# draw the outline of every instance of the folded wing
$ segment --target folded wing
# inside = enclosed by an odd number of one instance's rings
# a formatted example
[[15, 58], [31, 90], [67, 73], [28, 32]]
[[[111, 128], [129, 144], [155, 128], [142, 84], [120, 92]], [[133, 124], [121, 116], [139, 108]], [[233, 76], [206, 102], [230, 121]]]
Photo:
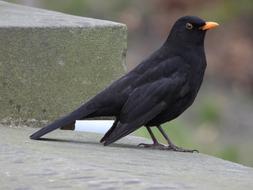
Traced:
[[147, 123], [163, 111], [169, 107], [170, 103], [174, 101], [180, 93], [181, 87], [184, 83], [185, 79], [182, 75], [178, 75], [175, 73], [169, 77], [163, 77], [158, 80], [148, 83], [136, 88], [130, 95], [123, 107], [120, 114], [117, 118], [118, 122], [115, 128], [107, 137], [103, 139], [104, 145], [108, 145], [125, 136], [131, 133]]

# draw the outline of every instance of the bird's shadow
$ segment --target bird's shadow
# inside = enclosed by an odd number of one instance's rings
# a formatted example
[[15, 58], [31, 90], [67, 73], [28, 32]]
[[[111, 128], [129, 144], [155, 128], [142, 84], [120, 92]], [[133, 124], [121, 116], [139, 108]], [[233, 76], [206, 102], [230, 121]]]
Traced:
[[100, 142], [88, 141], [76, 140], [64, 139], [48, 138], [44, 138], [44, 137], [37, 140], [42, 141], [47, 141], [56, 142], [67, 143], [80, 144], [93, 145], [105, 147], [113, 147], [124, 148], [139, 149], [143, 149], [143, 148], [138, 146], [138, 144], [134, 145], [135, 144], [130, 144], [116, 143], [112, 144], [109, 146], [105, 146], [101, 143]]
[[[138, 146], [138, 144], [134, 144], [116, 143], [112, 144], [109, 146], [105, 146], [101, 143], [99, 142], [89, 141], [75, 140], [69, 139], [65, 139], [47, 138], [43, 138], [45, 137], [36, 140], [43, 141], [49, 141], [54, 142], [67, 143], [88, 145], [104, 147], [109, 148], [122, 148], [144, 150], [161, 151], [170, 152], [174, 152], [173, 150], [159, 149], [146, 148], [141, 146]], [[199, 153], [198, 150], [197, 153]]]

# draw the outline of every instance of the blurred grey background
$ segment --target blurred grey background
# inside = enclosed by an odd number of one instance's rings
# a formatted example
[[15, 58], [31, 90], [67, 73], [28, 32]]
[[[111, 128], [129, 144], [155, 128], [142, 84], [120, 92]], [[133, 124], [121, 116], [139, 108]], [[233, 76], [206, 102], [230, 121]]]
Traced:
[[[208, 64], [205, 80], [200, 91], [199, 95], [191, 108], [186, 111], [183, 115], [174, 121], [163, 125], [164, 128], [176, 144], [185, 147], [198, 149], [202, 152], [247, 165], [253, 166], [253, 84], [253, 0], [215, 0], [211, 1], [205, 0], [193, 0], [189, 1], [179, 0], [112, 0], [105, 1], [97, 0], [7, 0], [6, 1], [25, 5], [53, 10], [75, 15], [108, 20], [125, 23], [128, 27], [128, 43], [127, 64], [128, 70], [132, 69], [143, 59], [162, 44], [168, 34], [172, 25], [178, 17], [186, 15], [195, 15], [203, 18], [209, 21], [215, 21], [220, 23], [220, 27], [207, 33], [206, 40], [206, 52]], [[141, 129], [135, 133], [138, 135], [149, 137], [146, 130]]]

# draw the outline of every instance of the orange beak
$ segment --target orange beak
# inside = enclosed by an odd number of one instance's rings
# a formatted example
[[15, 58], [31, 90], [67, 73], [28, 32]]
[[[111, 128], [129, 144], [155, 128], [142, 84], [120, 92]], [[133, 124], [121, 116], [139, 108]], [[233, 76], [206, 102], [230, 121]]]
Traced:
[[206, 22], [204, 26], [200, 27], [201, 30], [208, 30], [216, 27], [220, 25], [219, 24], [215, 22]]

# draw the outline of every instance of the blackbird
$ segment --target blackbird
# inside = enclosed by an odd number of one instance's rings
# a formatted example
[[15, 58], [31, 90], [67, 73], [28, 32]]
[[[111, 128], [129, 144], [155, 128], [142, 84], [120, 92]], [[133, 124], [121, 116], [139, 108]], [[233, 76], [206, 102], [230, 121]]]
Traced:
[[[204, 38], [207, 30], [214, 28], [219, 25], [214, 22], [206, 22], [200, 18], [195, 16], [185, 16], [178, 19], [173, 26], [169, 35], [163, 45], [135, 68], [117, 80], [71, 113], [57, 120], [36, 132], [29, 137], [32, 139], [38, 139], [42, 136], [58, 128], [65, 129], [74, 129], [75, 121], [93, 117], [104, 116], [114, 116], [115, 120], [112, 126], [106, 133], [100, 142], [106, 145], [110, 144], [129, 134], [143, 126], [147, 129], [153, 141], [153, 144], [140, 144], [139, 146], [185, 152], [192, 152], [195, 150], [190, 150], [179, 147], [173, 144], [160, 125], [177, 117], [187, 109], [194, 101], [202, 82], [206, 66], [206, 61], [204, 47]], [[157, 127], [169, 145], [159, 144], [150, 127]]]

